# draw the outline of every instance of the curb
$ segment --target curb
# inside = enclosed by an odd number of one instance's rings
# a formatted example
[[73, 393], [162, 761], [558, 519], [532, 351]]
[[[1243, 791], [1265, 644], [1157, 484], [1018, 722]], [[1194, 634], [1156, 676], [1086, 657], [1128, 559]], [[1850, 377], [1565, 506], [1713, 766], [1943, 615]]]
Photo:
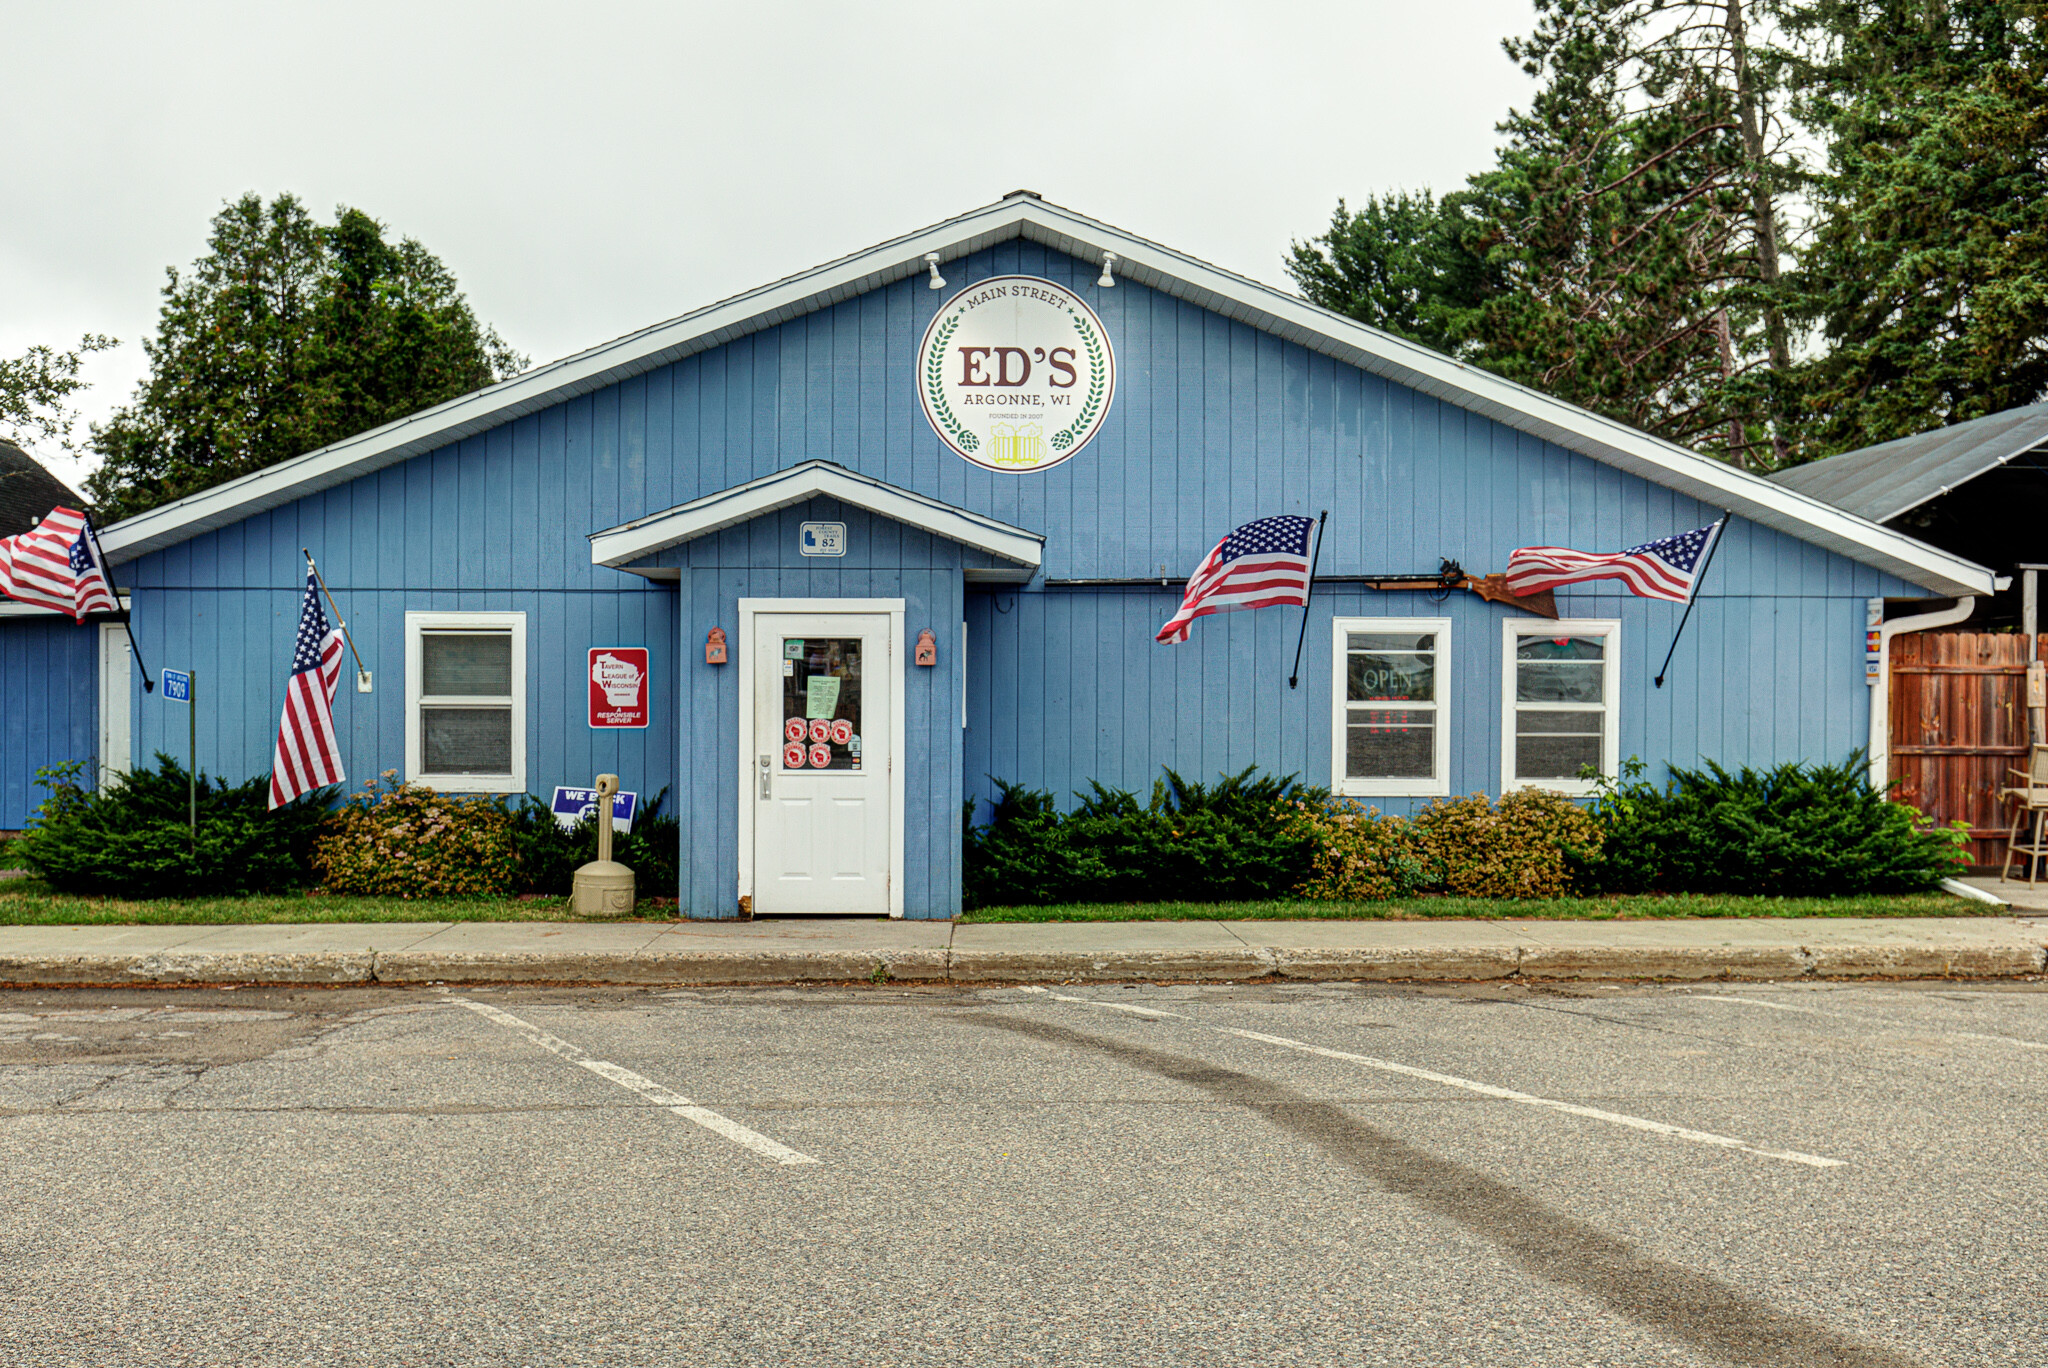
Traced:
[[2039, 975], [2048, 969], [2048, 948], [2024, 945], [1952, 946], [1893, 944], [1865, 946], [1786, 947], [1373, 947], [1302, 950], [1271, 949], [1054, 951], [934, 949], [887, 952], [816, 951], [597, 953], [531, 952], [186, 952], [0, 955], [0, 986], [19, 988], [220, 985], [588, 984], [629, 986], [748, 985], [803, 983], [998, 983], [1174, 980], [1223, 982], [1356, 980], [1377, 982], [1826, 980], [1923, 978], [1998, 979]]

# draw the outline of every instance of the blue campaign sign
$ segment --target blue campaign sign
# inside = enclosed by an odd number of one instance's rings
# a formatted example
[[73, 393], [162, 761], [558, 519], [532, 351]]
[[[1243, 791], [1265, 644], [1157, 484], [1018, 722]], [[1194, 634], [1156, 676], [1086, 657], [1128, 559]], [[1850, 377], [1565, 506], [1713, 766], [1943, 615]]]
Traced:
[[[594, 815], [597, 801], [596, 789], [557, 786], [554, 790], [551, 810], [558, 823], [565, 829], [571, 828], [584, 817]], [[637, 793], [621, 791], [613, 796], [613, 828], [616, 833], [629, 834], [637, 809]]]
[[191, 677], [188, 672], [166, 669], [161, 670], [162, 696], [166, 701], [190, 701], [191, 693]]

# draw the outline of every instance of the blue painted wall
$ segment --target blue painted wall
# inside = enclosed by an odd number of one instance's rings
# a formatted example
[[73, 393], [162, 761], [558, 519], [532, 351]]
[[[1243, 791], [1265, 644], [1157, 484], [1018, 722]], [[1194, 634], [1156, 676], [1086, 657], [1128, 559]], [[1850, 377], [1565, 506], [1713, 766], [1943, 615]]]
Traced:
[[[909, 863], [918, 908], [942, 916], [957, 897], [957, 802], [996, 775], [1065, 793], [1094, 778], [1143, 790], [1164, 763], [1200, 776], [1253, 764], [1329, 780], [1328, 614], [1454, 616], [1454, 792], [1498, 787], [1501, 610], [1462, 593], [1440, 608], [1419, 595], [1319, 590], [1300, 691], [1284, 687], [1299, 615], [1284, 609], [1206, 619], [1179, 649], [1152, 643], [1174, 597], [1164, 592], [963, 589], [959, 547], [845, 516], [871, 544], [861, 563], [822, 570], [794, 556], [796, 509], [720, 534], [670, 558], [683, 583], [655, 583], [590, 564], [586, 534], [818, 457], [1044, 534], [1048, 577], [1166, 576], [1178, 582], [1228, 528], [1263, 514], [1331, 510], [1323, 574], [1433, 571], [1442, 555], [1484, 572], [1531, 542], [1613, 549], [1710, 522], [1716, 510], [1139, 285], [1093, 286], [1097, 266], [1016, 241], [947, 266], [956, 287], [1003, 272], [1044, 275], [1086, 297], [1103, 318], [1119, 359], [1118, 397], [1098, 438], [1078, 456], [1039, 475], [998, 475], [959, 460], [929, 430], [913, 389], [913, 351], [944, 293], [907, 279], [122, 566], [147, 659], [201, 670], [201, 764], [235, 778], [268, 769], [308, 545], [319, 557], [379, 683], [375, 695], [341, 694], [348, 767], [357, 780], [403, 765], [403, 611], [408, 609], [519, 609], [529, 613], [528, 779], [537, 792], [611, 768], [644, 792], [671, 785], [692, 841], [684, 892], [693, 910], [725, 915], [734, 897], [736, 671], [701, 664], [702, 633], [715, 622], [732, 634], [738, 596], [904, 596], [910, 632], [931, 625], [942, 647], [931, 690], [944, 688], [962, 614], [970, 625], [970, 728], [960, 749], [933, 705], [911, 733], [929, 736], [930, 781], [912, 801], [911, 830], [930, 834]], [[1862, 598], [1918, 594], [1910, 585], [1787, 537], [1739, 522], [1729, 533], [1664, 691], [1649, 686], [1677, 610], [1599, 591], [1561, 594], [1567, 612], [1623, 620], [1622, 751], [1652, 760], [1749, 762], [1841, 755], [1863, 739]], [[582, 716], [584, 648], [644, 642], [653, 652], [656, 724], [644, 732], [591, 733]], [[154, 701], [140, 704], [135, 751], [146, 756], [183, 723]]]
[[0, 618], [0, 831], [22, 828], [47, 794], [33, 784], [36, 769], [66, 761], [96, 762], [98, 745], [98, 627], [56, 617]]

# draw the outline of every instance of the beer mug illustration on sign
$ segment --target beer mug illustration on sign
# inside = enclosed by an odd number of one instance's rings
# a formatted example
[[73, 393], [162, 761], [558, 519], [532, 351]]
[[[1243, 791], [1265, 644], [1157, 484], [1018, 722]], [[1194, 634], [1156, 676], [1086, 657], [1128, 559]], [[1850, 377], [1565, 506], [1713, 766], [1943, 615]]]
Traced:
[[637, 706], [644, 674], [638, 667], [609, 653], [598, 654], [592, 665], [591, 679], [604, 690], [608, 704], [615, 708], [629, 708]]

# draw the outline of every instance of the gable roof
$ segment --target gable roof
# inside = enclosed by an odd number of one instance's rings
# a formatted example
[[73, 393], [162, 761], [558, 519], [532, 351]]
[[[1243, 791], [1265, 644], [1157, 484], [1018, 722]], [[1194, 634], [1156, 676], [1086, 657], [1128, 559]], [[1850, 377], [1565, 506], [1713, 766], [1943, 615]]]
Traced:
[[1090, 262], [1115, 252], [1117, 275], [1319, 352], [1942, 594], [1989, 593], [1993, 572], [1831, 505], [1320, 308], [1314, 304], [1019, 191], [1003, 200], [649, 328], [129, 519], [102, 532], [110, 560], [125, 561], [421, 454], [530, 413], [923, 272], [927, 252], [946, 262], [1021, 237]]
[[1772, 475], [1773, 482], [1827, 502], [1876, 523], [1886, 523], [1980, 475], [2048, 444], [2048, 404], [2035, 404], [1844, 453]]
[[83, 504], [78, 495], [15, 444], [0, 439], [0, 537], [13, 536], [27, 531], [56, 506], [82, 508]]
[[590, 535], [593, 563], [655, 578], [672, 577], [680, 571], [654, 570], [629, 564], [665, 549], [815, 497], [830, 497], [1017, 563], [1014, 569], [969, 569], [968, 580], [1028, 581], [1041, 563], [1045, 537], [818, 459]]

